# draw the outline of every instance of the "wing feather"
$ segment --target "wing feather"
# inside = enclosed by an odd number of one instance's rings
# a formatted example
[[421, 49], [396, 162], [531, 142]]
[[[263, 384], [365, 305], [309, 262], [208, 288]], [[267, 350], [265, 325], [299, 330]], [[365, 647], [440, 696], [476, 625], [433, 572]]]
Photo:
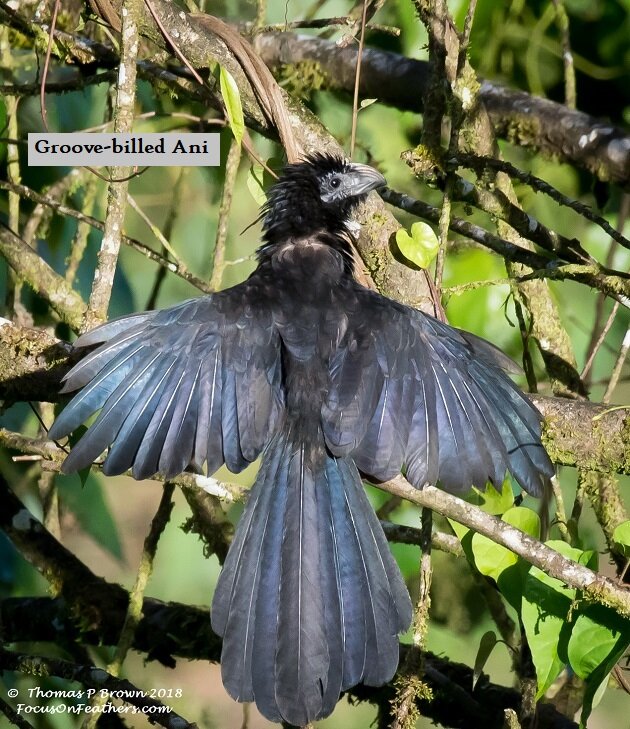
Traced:
[[541, 442], [540, 415], [503, 370], [519, 371], [512, 361], [490, 343], [357, 286], [353, 291], [358, 303], [351, 309], [344, 335], [331, 362], [329, 396], [322, 410], [323, 431], [332, 454], [352, 457], [361, 471], [378, 481], [388, 479], [404, 468], [409, 481], [420, 488], [425, 483], [439, 483], [450, 492], [465, 492], [473, 485], [483, 489], [488, 481], [499, 485], [508, 469], [528, 493], [539, 494], [554, 471]]
[[147, 478], [159, 472], [170, 478], [190, 466], [199, 470], [205, 460], [210, 474], [225, 462], [230, 469], [237, 472], [256, 459], [273, 434], [284, 402], [280, 372], [280, 342], [263, 284], [253, 275], [247, 282], [217, 294], [193, 299], [161, 311], [142, 313], [111, 321], [77, 339], [77, 348], [101, 344], [66, 374], [64, 392], [78, 391], [57, 419], [49, 434], [54, 440], [69, 434], [97, 411], [103, 409], [93, 426], [89, 427], [62, 467], [68, 473], [88, 465], [109, 447], [105, 468], [111, 476], [131, 468], [135, 478]]

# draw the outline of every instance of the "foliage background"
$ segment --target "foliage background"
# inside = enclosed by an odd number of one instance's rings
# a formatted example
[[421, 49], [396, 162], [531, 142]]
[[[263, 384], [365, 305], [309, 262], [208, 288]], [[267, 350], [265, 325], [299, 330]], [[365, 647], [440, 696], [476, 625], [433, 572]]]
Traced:
[[[58, 477], [63, 543], [99, 574], [128, 588], [133, 582], [143, 538], [161, 495], [161, 485], [93, 474], [84, 488], [77, 477]], [[563, 97], [562, 47], [551, 3], [533, 0], [504, 3], [478, 0], [469, 56], [480, 76], [560, 101]], [[567, 0], [572, 44], [576, 59], [578, 108], [621, 125], [630, 123], [630, 0]], [[130, 193], [153, 223], [162, 229], [169, 214], [176, 214], [169, 241], [191, 271], [205, 280], [210, 278], [224, 164], [215, 169], [153, 168], [131, 182]], [[503, 261], [492, 253], [455, 237], [450, 243], [444, 278], [446, 312], [451, 323], [491, 340], [519, 360], [522, 343], [509, 293]], [[432, 619], [428, 633], [428, 649], [472, 665], [480, 637], [492, 625], [466, 563], [434, 552]], [[184, 698], [171, 701], [175, 710], [207, 727], [239, 728], [243, 711], [224, 694], [217, 665], [180, 661], [173, 672], [132, 655], [125, 664], [125, 673], [139, 687], [183, 688]], [[204, 558], [202, 542], [179, 527], [189, 515], [184, 499], [177, 493], [175, 512], [161, 540], [147, 595], [207, 606], [219, 571], [217, 557]], [[439, 206], [442, 194], [413, 179], [399, 154], [419, 142], [423, 117], [376, 103], [358, 113], [358, 158], [375, 162], [394, 187]], [[611, 225], [617, 225], [622, 194], [618, 188], [594, 182], [589, 174], [502, 142], [504, 157], [552, 183], [568, 196], [602, 208]], [[226, 257], [229, 262], [222, 275], [223, 287], [242, 281], [255, 265], [252, 256], [258, 243], [258, 226], [241, 233], [257, 216], [257, 205], [248, 188], [249, 161], [242, 159], [230, 213]], [[605, 259], [611, 242], [601, 229], [522, 185], [517, 190], [524, 209], [557, 231], [575, 238], [600, 261]], [[574, 282], [550, 283], [581, 369], [595, 322], [597, 292]], [[109, 316], [141, 310], [146, 306], [157, 273], [156, 265], [129, 248], [122, 249], [114, 286]], [[78, 130], [102, 123], [107, 94], [106, 84], [79, 92], [47, 96], [49, 127], [57, 132]], [[409, 1], [387, 2], [374, 21], [400, 28], [400, 37], [371, 32], [368, 44], [425, 59], [427, 36]], [[310, 107], [347, 150], [351, 123], [350, 99], [336, 92], [309, 90], [294, 69], [286, 68], [281, 76], [286, 89], [303, 91]], [[0, 596], [47, 594], [47, 583], [0, 535]], [[76, 228], [75, 221], [55, 217], [38, 232], [37, 251], [62, 275]], [[622, 307], [594, 363], [590, 397], [600, 399], [630, 322], [630, 313]], [[0, 471], [36, 514], [41, 513], [32, 464], [13, 463], [6, 448], [0, 451]], [[597, 729], [627, 725], [628, 696], [619, 690], [609, 690], [588, 725]], [[139, 82], [138, 106], [141, 111], [204, 113], [202, 106], [165, 94], [158, 97], [146, 81]], [[350, 729], [368, 726], [376, 712], [365, 704], [352, 709], [342, 700], [333, 716], [317, 726]], [[0, 426], [35, 436], [39, 424], [26, 403], [17, 403], [0, 414]], [[79, 293], [88, 298], [101, 234], [91, 230], [75, 283]], [[12, 65], [13, 76], [32, 77], [32, 50], [8, 44], [5, 32], [2, 66]], [[191, 285], [168, 274], [159, 289], [156, 306], [167, 306], [197, 293]], [[61, 178], [69, 169], [29, 168], [21, 152], [22, 183], [39, 190]], [[293, 0], [267, 7], [267, 23], [303, 18], [315, 5]], [[249, 1], [212, 3], [213, 14], [234, 20], [254, 19], [256, 7]], [[31, 96], [19, 105], [20, 134], [42, 130], [38, 99]], [[585, 545], [604, 553], [606, 546], [591, 509], [587, 507], [579, 530]], [[485, 667], [493, 681], [509, 684], [509, 651], [499, 645]], [[396, 545], [392, 547], [413, 590], [419, 559], [419, 548]], [[51, 324], [46, 303], [25, 288], [22, 301], [36, 324]], [[130, 210], [125, 224], [128, 234], [159, 248], [145, 224]], [[566, 503], [571, 504], [575, 489], [575, 471], [564, 468], [559, 475]], [[175, 126], [169, 117], [137, 122], [134, 131], [161, 131]], [[319, 2], [319, 17], [341, 16], [348, 12], [348, 2]], [[417, 507], [404, 503], [396, 512], [395, 520], [415, 526], [420, 521]], [[280, 156], [278, 146], [254, 134], [257, 151], [265, 159]], [[630, 398], [629, 372], [627, 366], [615, 392], [614, 402], [627, 403]], [[39, 728], [65, 729], [75, 724], [65, 716], [34, 721]], [[105, 213], [105, 184], [97, 182], [94, 216], [102, 220]], [[626, 272], [630, 267], [630, 250], [616, 249], [613, 268]], [[450, 1], [449, 8], [461, 26], [468, 3]], [[483, 279], [495, 283], [461, 293], [449, 289]], [[0, 301], [5, 299], [8, 266], [0, 258]], [[249, 727], [270, 726], [252, 707]], [[535, 360], [541, 392], [547, 387], [541, 358]], [[231, 479], [250, 486], [255, 472], [251, 469]], [[224, 161], [232, 136], [226, 128], [221, 132]], [[16, 684], [22, 693], [35, 681], [20, 677]], [[66, 681], [46, 679], [40, 686], [66, 687]], [[374, 490], [372, 499], [377, 507], [387, 496]], [[107, 658], [105, 649], [93, 649], [94, 660]], [[77, 203], [84, 199], [84, 187], [71, 193]], [[621, 477], [621, 493], [628, 494], [628, 477]], [[401, 212], [397, 217], [407, 228], [412, 219]], [[473, 218], [488, 226], [488, 217], [477, 212]], [[177, 185], [182, 187], [175, 211], [172, 207]], [[7, 200], [1, 197], [0, 212], [7, 214]], [[420, 718], [417, 727], [430, 727], [430, 721]], [[604, 316], [610, 311], [610, 300], [604, 304]], [[61, 325], [56, 333], [69, 336]], [[6, 161], [5, 144], [0, 153]]]

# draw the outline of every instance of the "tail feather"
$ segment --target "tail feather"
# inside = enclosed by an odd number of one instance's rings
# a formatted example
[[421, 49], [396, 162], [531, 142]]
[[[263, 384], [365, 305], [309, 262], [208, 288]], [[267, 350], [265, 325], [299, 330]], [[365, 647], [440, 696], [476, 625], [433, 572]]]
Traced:
[[322, 570], [320, 560], [330, 558], [320, 553], [319, 534], [324, 525], [319, 525], [316, 489], [321, 485], [307, 460], [305, 446], [301, 445], [290, 457], [288, 488], [290, 492], [286, 507], [280, 563], [280, 589], [278, 609], [278, 629], [276, 655], [276, 697], [281, 714], [293, 723], [296, 716], [318, 716], [321, 712], [324, 688], [327, 684], [329, 660], [328, 646], [324, 621], [324, 600], [334, 599], [336, 590], [329, 594], [323, 595], [326, 580], [322, 581]]
[[343, 483], [343, 472], [332, 459], [326, 462], [326, 470], [329, 499], [329, 509], [328, 514], [323, 515], [323, 520], [331, 524], [331, 538], [337, 576], [337, 591], [342, 623], [340, 645], [342, 652], [342, 681], [340, 689], [344, 690], [360, 682], [366, 670], [368, 631], [366, 609], [363, 598], [366, 586], [362, 577], [362, 566], [358, 548], [345, 549], [344, 545], [350, 544], [354, 547], [355, 538], [348, 515]]
[[325, 451], [309, 452], [302, 443], [294, 443], [286, 430], [281, 432], [265, 451], [261, 469], [222, 571], [213, 601], [212, 626], [223, 637], [222, 674], [227, 691], [240, 701], [255, 700], [262, 714], [274, 721], [284, 720], [299, 726], [331, 714], [342, 690], [362, 681], [376, 686], [391, 680], [398, 663], [398, 633], [407, 628], [412, 615], [408, 593], [365, 492], [355, 465], [349, 460], [331, 458]]
[[[285, 481], [288, 467], [283, 448], [279, 448], [263, 463], [259, 477], [252, 490], [246, 510], [239, 522], [235, 537], [227, 556], [214, 595], [211, 616], [213, 630], [224, 638], [221, 664], [224, 687], [238, 701], [254, 701], [252, 680], [257, 675], [252, 669], [253, 647], [256, 634], [256, 612], [267, 607], [257, 600], [259, 583], [262, 577], [265, 587], [269, 586], [268, 600], [273, 603], [277, 588], [278, 562], [278, 548], [281, 543], [285, 493], [282, 489], [264, 488], [276, 480]], [[261, 620], [258, 650], [262, 659], [264, 651], [260, 644], [269, 628], [269, 622]], [[269, 614], [270, 619], [275, 621], [275, 616]]]

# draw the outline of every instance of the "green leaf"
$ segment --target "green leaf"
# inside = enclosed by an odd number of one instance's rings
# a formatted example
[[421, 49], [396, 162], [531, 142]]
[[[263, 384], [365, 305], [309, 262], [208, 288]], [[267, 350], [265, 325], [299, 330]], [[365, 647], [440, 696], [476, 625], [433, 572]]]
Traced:
[[567, 638], [567, 622], [572, 602], [575, 596], [575, 591], [568, 588], [558, 580], [550, 578], [536, 567], [532, 567], [525, 579], [521, 610], [521, 617], [536, 670], [538, 684], [537, 699], [541, 698], [563, 669], [565, 664], [560, 655], [566, 648]]
[[266, 193], [264, 187], [264, 168], [259, 163], [254, 163], [250, 169], [246, 181], [249, 192], [259, 206], [264, 205], [267, 199]]
[[[519, 559], [514, 553], [481, 534], [473, 534], [472, 541], [472, 549], [475, 565], [481, 574], [492, 578], [498, 583], [502, 572], [517, 563]], [[535, 512], [522, 506], [515, 506], [507, 510], [503, 516], [502, 520], [533, 537], [537, 537], [540, 532], [540, 520]]]
[[485, 492], [473, 487], [473, 492], [467, 501], [479, 506], [484, 512], [494, 515], [501, 515], [513, 506], [514, 500], [514, 496], [512, 488], [511, 480], [509, 477], [504, 480], [500, 493], [491, 483], [487, 483]]
[[[568, 645], [571, 633], [570, 614], [577, 592], [559, 580], [548, 575], [535, 567], [531, 567], [525, 578], [522, 600], [521, 617], [527, 637], [536, 671], [538, 682], [537, 698], [543, 696], [567, 663]], [[592, 566], [596, 558], [596, 553], [579, 550], [560, 540], [552, 540], [545, 543], [551, 548], [576, 562]]]
[[119, 561], [123, 561], [123, 552], [115, 522], [112, 516], [105, 498], [100, 477], [94, 473], [89, 473], [85, 483], [85, 489], [74, 476], [59, 476], [58, 481], [63, 506], [72, 512], [83, 531]]
[[[616, 655], [619, 651], [623, 652], [630, 642], [630, 622], [624, 619], [612, 610], [600, 605], [591, 605], [577, 617], [574, 625], [568, 647], [568, 657], [570, 665], [579, 677], [586, 680], [603, 665], [607, 664], [612, 656]], [[618, 655], [612, 663], [610, 670], [618, 658]]]
[[586, 689], [582, 707], [581, 722], [584, 726], [592, 710], [597, 704], [606, 688], [609, 674], [630, 644], [630, 622], [620, 616], [613, 610], [601, 605], [590, 605], [579, 614], [574, 624], [568, 646], [568, 660], [575, 673], [586, 682]]
[[405, 230], [401, 228], [396, 233], [396, 243], [401, 254], [410, 262], [420, 268], [427, 268], [435, 258], [439, 249], [439, 242], [432, 228], [427, 224], [423, 222], [414, 222], [411, 227], [411, 235]]
[[245, 125], [239, 89], [234, 79], [227, 69], [221, 66], [219, 72], [219, 77], [221, 94], [225, 105], [229, 123], [234, 137], [238, 144], [241, 144], [245, 128]]
[[360, 109], [364, 109], [370, 106], [376, 102], [378, 98], [365, 98], [367, 99], [363, 99], [360, 103]]
[[500, 577], [504, 570], [517, 564], [519, 558], [513, 552], [482, 535], [475, 533], [472, 538], [472, 548], [475, 565], [481, 574], [492, 578], [498, 583]]
[[613, 539], [619, 552], [623, 554], [626, 558], [630, 558], [630, 521], [625, 521], [616, 527], [613, 533]]
[[[508, 601], [516, 610], [520, 610], [523, 584], [529, 565], [508, 549], [479, 534], [474, 534], [471, 545], [477, 569], [483, 574], [494, 579], [501, 592]], [[512, 507], [503, 514], [502, 520], [528, 534], [537, 538], [540, 531], [540, 521], [536, 513], [524, 507]]]
[[493, 630], [485, 632], [481, 639], [474, 664], [472, 687], [473, 690], [492, 651], [497, 643], [497, 637]]
[[520, 507], [513, 507], [504, 513], [502, 519], [509, 524], [515, 527], [529, 535], [537, 539], [539, 538], [541, 525], [539, 515], [531, 509], [519, 506]]

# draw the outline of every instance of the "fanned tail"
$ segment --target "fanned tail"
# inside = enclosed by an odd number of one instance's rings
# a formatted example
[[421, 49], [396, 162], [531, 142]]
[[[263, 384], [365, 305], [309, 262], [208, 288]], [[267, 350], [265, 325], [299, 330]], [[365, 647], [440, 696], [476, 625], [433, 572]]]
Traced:
[[223, 638], [222, 673], [227, 691], [239, 701], [255, 701], [262, 714], [274, 721], [285, 720], [298, 727], [331, 714], [342, 691], [360, 682], [377, 686], [390, 681], [398, 665], [398, 634], [408, 628], [411, 620], [411, 605], [408, 593], [376, 516], [368, 500], [355, 465], [350, 460], [333, 458], [325, 452], [322, 434], [319, 447], [315, 450], [293, 440], [288, 427], [276, 436], [266, 450], [260, 470], [217, 585], [212, 607], [212, 627]]

